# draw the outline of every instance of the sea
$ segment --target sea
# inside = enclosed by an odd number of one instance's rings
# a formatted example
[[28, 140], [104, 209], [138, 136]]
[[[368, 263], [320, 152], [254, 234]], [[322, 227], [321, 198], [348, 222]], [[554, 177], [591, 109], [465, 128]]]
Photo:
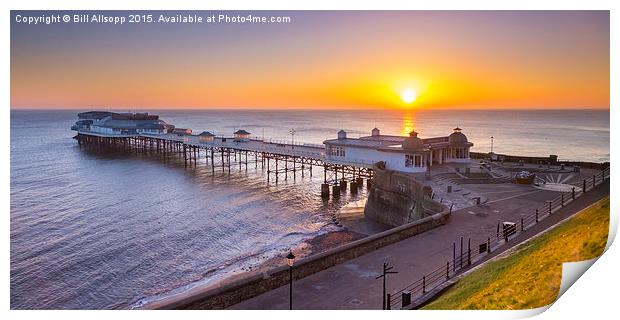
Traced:
[[[365, 193], [325, 201], [320, 198], [321, 168], [315, 168], [313, 176], [268, 182], [265, 171], [251, 163], [246, 167], [212, 173], [203, 160], [195, 167], [186, 168], [181, 160], [156, 158], [143, 155], [88, 150], [79, 147], [70, 128], [80, 110], [10, 110], [10, 309], [128, 309], [180, 292], [197, 285], [212, 284], [243, 273], [270, 258], [277, 257], [308, 240], [326, 233], [340, 230], [330, 218], [348, 203], [366, 197]], [[205, 130], [228, 136], [238, 129], [246, 129], [255, 137], [275, 141], [319, 144], [326, 139], [336, 138], [336, 132], [343, 128], [351, 138], [368, 135], [373, 127], [379, 128], [382, 134], [406, 135], [413, 129], [422, 137], [446, 136], [458, 125], [474, 145], [471, 151], [490, 152], [492, 142], [494, 152], [515, 155], [540, 156], [556, 155], [562, 160], [602, 162], [610, 160], [609, 110], [307, 110], [146, 110], [179, 127], [191, 128], [196, 134]]]

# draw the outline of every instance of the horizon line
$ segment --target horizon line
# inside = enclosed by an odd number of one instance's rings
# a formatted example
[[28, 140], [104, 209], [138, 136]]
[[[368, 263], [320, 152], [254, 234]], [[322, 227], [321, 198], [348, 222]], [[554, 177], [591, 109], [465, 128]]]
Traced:
[[481, 107], [477, 108], [467, 107], [451, 107], [429, 108], [384, 108], [352, 107], [321, 108], [311, 107], [218, 107], [134, 107], [130, 108], [122, 107], [70, 107], [66, 108], [46, 107], [17, 107], [11, 106], [9, 110], [32, 111], [77, 111], [81, 110], [102, 111], [117, 111], [130, 112], [147, 110], [182, 111], [220, 110], [237, 111], [291, 111], [295, 110], [312, 111], [448, 111], [453, 110], [464, 111], [468, 111], [519, 110], [606, 110], [610, 111], [610, 107], [587, 106], [585, 107]]

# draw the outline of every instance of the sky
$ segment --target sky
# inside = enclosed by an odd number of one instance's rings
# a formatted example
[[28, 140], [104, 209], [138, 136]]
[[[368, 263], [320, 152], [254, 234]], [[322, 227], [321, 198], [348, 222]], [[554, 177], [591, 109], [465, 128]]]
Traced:
[[[11, 107], [29, 109], [96, 109], [301, 108], [333, 109], [360, 108], [380, 109], [511, 108], [609, 108], [610, 73], [609, 40], [610, 32], [608, 11], [325, 11], [184, 12], [152, 11], [153, 16], [197, 13], [205, 17], [213, 14], [281, 16], [290, 16], [291, 23], [243, 24], [229, 23], [207, 24], [126, 23], [122, 25], [65, 23], [30, 25], [16, 22], [16, 16], [60, 15], [81, 13], [62, 11], [11, 11]], [[121, 16], [140, 12], [104, 12], [80, 12]]]

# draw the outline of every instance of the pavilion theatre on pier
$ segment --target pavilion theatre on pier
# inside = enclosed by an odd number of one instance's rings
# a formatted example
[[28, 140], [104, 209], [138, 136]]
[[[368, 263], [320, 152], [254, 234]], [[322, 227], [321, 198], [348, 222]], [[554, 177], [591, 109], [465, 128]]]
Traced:
[[419, 172], [425, 172], [430, 165], [454, 162], [467, 162], [469, 158], [469, 150], [473, 145], [457, 126], [449, 136], [421, 139], [415, 131], [410, 132], [409, 137], [389, 135], [382, 135], [377, 127], [372, 130], [371, 135], [358, 138], [349, 138], [344, 130], [339, 131], [337, 139], [324, 140], [326, 161], [358, 162], [373, 163], [384, 161], [386, 169], [397, 171], [414, 173]]

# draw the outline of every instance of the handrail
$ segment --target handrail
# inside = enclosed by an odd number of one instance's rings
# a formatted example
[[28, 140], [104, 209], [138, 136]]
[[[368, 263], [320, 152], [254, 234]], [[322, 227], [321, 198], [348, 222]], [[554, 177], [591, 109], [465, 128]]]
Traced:
[[[416, 280], [402, 288], [391, 293], [390, 306], [398, 307], [397, 303], [402, 302], [402, 292], [409, 291], [413, 298], [414, 293], [419, 297], [421, 297], [442, 284], [447, 282], [457, 274], [468, 268], [478, 259], [485, 254], [475, 250], [472, 252], [471, 248], [477, 248], [485, 243], [488, 247], [486, 253], [487, 255], [493, 252], [516, 236], [536, 225], [542, 220], [550, 216], [555, 212], [584, 194], [598, 185], [604, 182], [610, 175], [610, 168], [608, 167], [588, 178], [582, 181], [580, 187], [586, 186], [586, 189], [578, 191], [563, 192], [557, 197], [547, 202], [540, 207], [535, 209], [533, 213], [524, 217], [515, 224], [515, 230], [507, 232], [498, 228], [499, 232], [488, 235], [486, 240], [477, 242], [462, 253], [452, 259], [452, 270], [450, 270], [450, 260], [445, 264], [429, 272], [422, 277]], [[408, 305], [400, 306], [405, 309]], [[551, 203], [551, 209], [549, 209], [549, 203]]]

